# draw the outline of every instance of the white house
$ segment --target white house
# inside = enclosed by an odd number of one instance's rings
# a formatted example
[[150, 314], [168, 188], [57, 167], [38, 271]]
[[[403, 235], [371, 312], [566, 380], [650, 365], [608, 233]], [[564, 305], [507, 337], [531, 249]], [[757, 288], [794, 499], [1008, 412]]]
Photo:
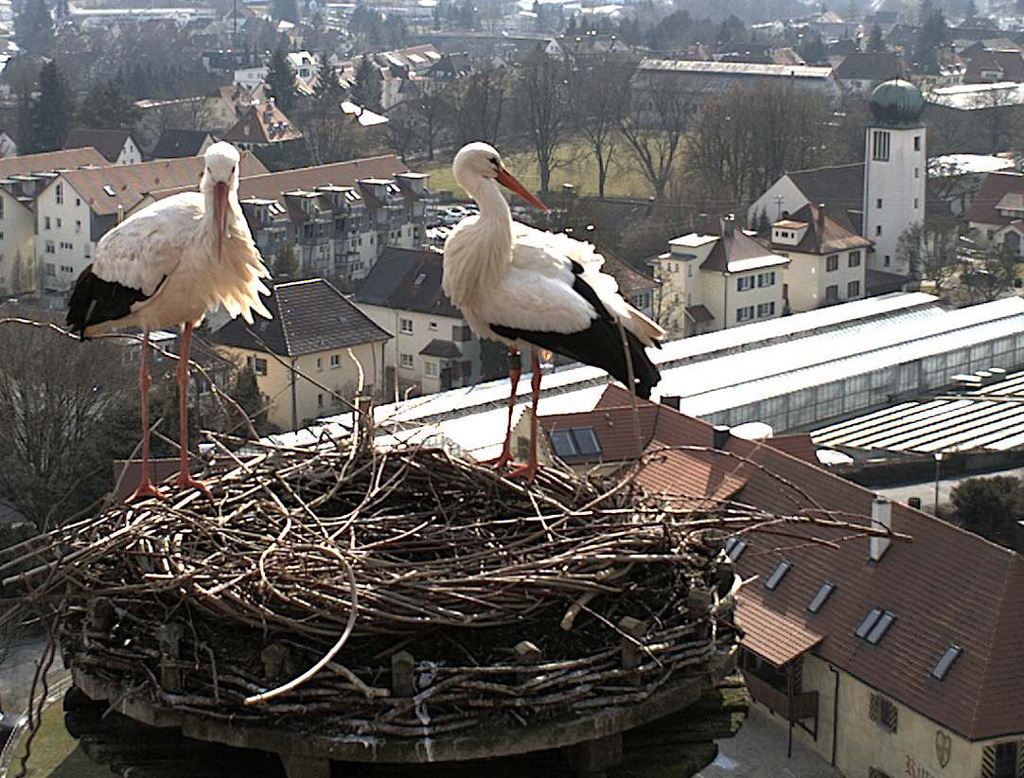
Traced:
[[784, 271], [783, 293], [786, 312], [805, 312], [821, 306], [859, 299], [865, 295], [866, 257], [872, 242], [845, 226], [841, 217], [828, 215], [824, 207], [807, 205], [785, 219], [775, 222], [770, 229], [758, 236], [758, 241], [774, 254], [790, 258], [790, 263]]
[[117, 165], [132, 165], [143, 162], [141, 150], [129, 131], [123, 130], [108, 130], [76, 129], [69, 133], [64, 144], [64, 149], [71, 149], [91, 147], [100, 152], [108, 162]]
[[987, 175], [966, 214], [970, 232], [969, 236], [982, 248], [998, 248], [1008, 241], [1014, 253], [1019, 256], [1023, 253], [1021, 247], [1024, 240], [1024, 174], [1009, 172], [994, 172]]
[[784, 313], [783, 272], [791, 261], [763, 247], [752, 237], [736, 227], [734, 219], [722, 219], [720, 235], [689, 234], [668, 242], [670, 250], [652, 260], [656, 277], [662, 282], [658, 320], [674, 337], [686, 337], [779, 317]]
[[358, 308], [379, 326], [394, 335], [385, 345], [385, 362], [388, 387], [404, 396], [410, 388], [422, 394], [431, 394], [453, 388], [475, 384], [481, 380], [481, 344], [458, 311], [441, 290], [442, 254], [431, 250], [416, 250], [387, 247], [353, 298]]

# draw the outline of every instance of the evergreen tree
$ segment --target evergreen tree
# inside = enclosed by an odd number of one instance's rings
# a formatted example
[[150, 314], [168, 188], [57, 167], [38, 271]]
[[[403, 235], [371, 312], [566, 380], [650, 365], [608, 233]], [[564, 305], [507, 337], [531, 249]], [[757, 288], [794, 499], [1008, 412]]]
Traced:
[[870, 30], [867, 46], [867, 51], [871, 53], [877, 53], [886, 51], [886, 46], [883, 38], [883, 34], [879, 24], [875, 23]]
[[65, 75], [55, 62], [50, 61], [42, 69], [40, 75], [40, 95], [31, 108], [32, 150], [38, 152], [60, 150], [74, 122], [75, 106], [70, 86]]
[[[951, 42], [951, 35], [942, 10], [931, 10], [919, 29], [914, 49], [914, 60], [918, 68], [928, 73], [938, 73], [937, 48]], [[922, 4], [922, 13], [931, 6], [930, 0], [925, 0]]]
[[274, 259], [273, 268], [273, 274], [276, 279], [285, 280], [293, 279], [298, 275], [299, 267], [293, 248], [288, 245], [283, 245], [277, 252]]
[[48, 55], [52, 52], [54, 40], [54, 22], [45, 0], [29, 0], [22, 8], [15, 21], [16, 36], [21, 49], [27, 53], [32, 54]]
[[355, 73], [355, 82], [352, 88], [352, 99], [356, 104], [374, 111], [380, 111], [381, 89], [381, 78], [378, 70], [369, 55], [364, 55], [360, 60]]
[[286, 113], [292, 110], [296, 103], [298, 97], [295, 74], [289, 62], [284, 48], [279, 47], [272, 53], [266, 82], [270, 93], [279, 108]]
[[329, 62], [329, 55], [325, 52], [321, 52], [317, 57], [317, 78], [314, 98], [317, 103], [336, 110], [344, 94], [344, 90], [341, 86], [336, 72]]
[[137, 120], [139, 111], [126, 93], [123, 84], [119, 79], [93, 85], [79, 109], [78, 118], [78, 125], [90, 129], [131, 129]]
[[765, 233], [771, 230], [771, 223], [767, 213], [766, 208], [762, 208], [760, 213], [757, 217], [756, 230], [759, 233]]
[[800, 48], [800, 56], [809, 64], [813, 64], [824, 61], [827, 57], [827, 50], [820, 34], [815, 32], [805, 35]]
[[967, 0], [965, 12], [965, 21], [972, 21], [976, 19], [978, 15], [977, 8], [974, 0]]

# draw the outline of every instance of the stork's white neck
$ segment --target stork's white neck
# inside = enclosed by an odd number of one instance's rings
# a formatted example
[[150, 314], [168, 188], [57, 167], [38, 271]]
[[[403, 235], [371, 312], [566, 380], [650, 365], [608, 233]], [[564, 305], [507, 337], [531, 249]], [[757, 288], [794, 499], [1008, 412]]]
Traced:
[[480, 214], [475, 223], [463, 226], [446, 246], [445, 257], [444, 288], [452, 302], [458, 307], [477, 307], [488, 292], [493, 290], [512, 261], [512, 221], [510, 209], [494, 179], [481, 177], [464, 188], [479, 205]]

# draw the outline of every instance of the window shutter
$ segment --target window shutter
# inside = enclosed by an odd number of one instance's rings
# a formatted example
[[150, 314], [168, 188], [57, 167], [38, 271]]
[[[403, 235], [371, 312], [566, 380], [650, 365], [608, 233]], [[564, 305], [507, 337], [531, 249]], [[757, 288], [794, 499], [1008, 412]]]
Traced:
[[984, 747], [982, 763], [982, 778], [994, 778], [995, 772], [995, 745], [989, 745]]

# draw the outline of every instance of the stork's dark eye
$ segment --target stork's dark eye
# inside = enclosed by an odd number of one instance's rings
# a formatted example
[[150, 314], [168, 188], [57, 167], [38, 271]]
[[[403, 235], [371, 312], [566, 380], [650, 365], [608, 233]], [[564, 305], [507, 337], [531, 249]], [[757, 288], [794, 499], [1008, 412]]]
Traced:
[[500, 163], [497, 157], [491, 157], [490, 160], [491, 163], [496, 166]]

